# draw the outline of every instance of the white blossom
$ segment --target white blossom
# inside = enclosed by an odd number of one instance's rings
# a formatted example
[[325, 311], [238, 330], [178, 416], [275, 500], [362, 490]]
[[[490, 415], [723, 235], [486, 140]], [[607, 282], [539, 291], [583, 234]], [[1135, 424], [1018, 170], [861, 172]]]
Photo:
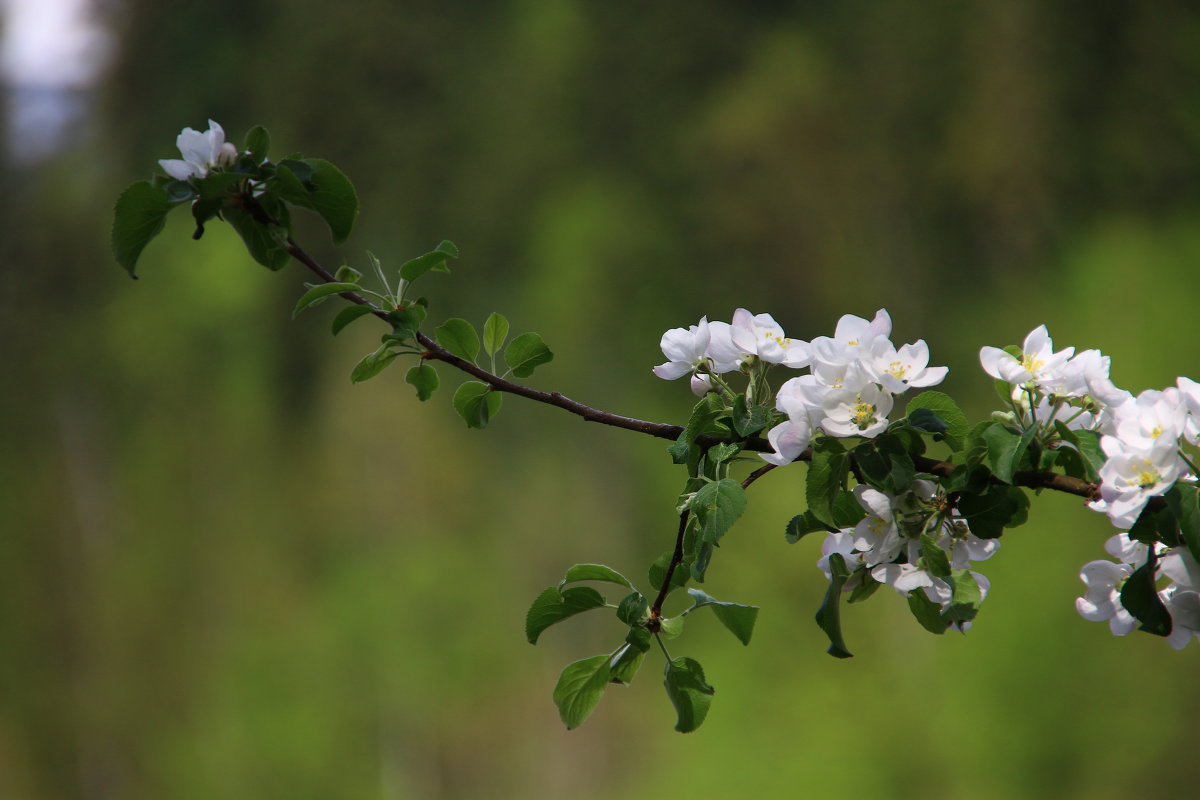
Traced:
[[187, 127], [178, 135], [176, 144], [184, 159], [169, 159], [159, 160], [159, 164], [168, 175], [177, 180], [185, 181], [194, 177], [205, 178], [211, 169], [231, 166], [237, 158], [237, 150], [233, 144], [225, 141], [225, 132], [219, 124], [210, 119], [208, 131], [199, 132]]

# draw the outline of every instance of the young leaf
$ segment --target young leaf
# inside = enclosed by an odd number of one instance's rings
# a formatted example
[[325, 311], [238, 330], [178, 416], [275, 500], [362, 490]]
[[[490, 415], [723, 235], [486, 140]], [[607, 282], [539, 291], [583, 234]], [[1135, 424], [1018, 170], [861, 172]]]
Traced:
[[132, 277], [136, 277], [135, 270], [136, 263], [143, 249], [163, 229], [166, 214], [174, 207], [163, 190], [146, 181], [133, 184], [124, 190], [116, 202], [111, 237], [112, 250], [117, 261]]
[[676, 731], [683, 733], [694, 731], [702, 724], [707, 715], [715, 689], [707, 683], [701, 665], [693, 659], [686, 657], [671, 659], [664, 667], [664, 684], [668, 695], [677, 713]]
[[424, 401], [430, 398], [439, 385], [439, 377], [434, 367], [427, 363], [423, 363], [410, 368], [406, 374], [406, 382], [414, 386], [420, 401]]
[[[661, 590], [667, 569], [672, 559], [673, 552], [666, 552], [659, 556], [649, 568], [648, 579], [650, 586], [656, 591]], [[673, 572], [671, 578], [671, 589], [677, 588], [686, 585], [690, 575], [689, 570], [680, 564]]]
[[223, 218], [231, 225], [241, 238], [249, 253], [254, 260], [275, 272], [285, 266], [290, 260], [291, 256], [284, 247], [281, 236], [286, 233], [287, 220], [274, 217], [284, 225], [278, 226], [259, 221], [246, 212], [235, 208], [225, 208], [222, 212]]
[[459, 258], [459, 250], [453, 243], [444, 239], [434, 250], [417, 257], [406, 262], [400, 267], [400, 277], [410, 283], [430, 270], [445, 272], [450, 272], [445, 265], [448, 258]]
[[552, 360], [553, 354], [537, 333], [530, 332], [515, 337], [509, 344], [504, 353], [505, 361], [515, 377], [523, 378], [531, 375], [536, 367]]
[[700, 526], [702, 540], [709, 544], [716, 544], [725, 533], [742, 514], [746, 505], [746, 495], [739, 482], [733, 479], [727, 478], [707, 483], [694, 494], [690, 507]]
[[1120, 603], [1127, 611], [1142, 623], [1138, 629], [1159, 636], [1168, 636], [1172, 631], [1172, 618], [1158, 594], [1155, 584], [1156, 559], [1151, 548], [1151, 554], [1146, 563], [1133, 572], [1125, 582], [1120, 591]]
[[761, 405], [747, 406], [745, 395], [738, 395], [734, 400], [732, 410], [732, 421], [735, 432], [742, 437], [748, 437], [760, 431], [769, 424], [772, 418], [773, 409], [769, 406]]
[[660, 631], [661, 635], [667, 639], [672, 639], [676, 638], [682, 634], [686, 619], [684, 616], [677, 616], [672, 618], [661, 618], [659, 621]]
[[247, 133], [244, 140], [244, 150], [249, 153], [254, 160], [259, 163], [267, 159], [270, 146], [270, 136], [266, 128], [260, 125], [254, 125]]
[[1185, 545], [1195, 560], [1200, 561], [1200, 491], [1195, 484], [1176, 483], [1166, 495], [1168, 505], [1178, 522], [1181, 535]]
[[535, 644], [542, 632], [551, 626], [565, 619], [588, 610], [605, 606], [607, 599], [592, 587], [572, 587], [560, 592], [557, 587], [548, 587], [536, 597], [526, 615], [525, 628], [527, 639], [531, 644]]
[[1013, 473], [1017, 470], [1026, 451], [1037, 432], [1036, 426], [1030, 428], [1018, 435], [999, 423], [995, 423], [983, 432], [983, 438], [987, 445], [987, 457], [993, 473], [1001, 480], [1010, 485], [1013, 481]]
[[866, 441], [853, 449], [852, 456], [867, 482], [879, 490], [896, 495], [903, 493], [912, 485], [916, 470], [912, 459], [898, 437], [892, 434], [884, 434], [874, 439]]
[[839, 495], [844, 489], [849, 467], [848, 455], [839, 441], [827, 436], [816, 439], [812, 446], [812, 459], [809, 466], [806, 482], [806, 496], [810, 513], [817, 519], [835, 528], [832, 507]]
[[467, 381], [461, 385], [455, 393], [453, 399], [453, 406], [470, 428], [483, 428], [498, 411], [501, 405], [502, 395], [498, 392], [493, 391], [489, 385], [476, 381]]
[[633, 589], [633, 585], [629, 580], [619, 573], [606, 566], [598, 564], [577, 564], [568, 569], [559, 585], [560, 588], [569, 583], [583, 581], [601, 581], [615, 583]]
[[494, 311], [487, 319], [484, 326], [483, 345], [488, 355], [493, 357], [499, 352], [507, 338], [509, 330], [509, 321], [502, 315]]
[[331, 295], [355, 291], [360, 288], [356, 283], [342, 282], [331, 282], [311, 286], [299, 299], [292, 313], [293, 320], [306, 308], [326, 298]]
[[649, 610], [649, 602], [640, 592], [634, 591], [623, 599], [617, 609], [616, 616], [627, 625], [634, 626], [639, 625], [646, 617]]
[[947, 395], [938, 391], [928, 390], [913, 398], [907, 405], [906, 414], [912, 426], [920, 430], [927, 430], [915, 423], [914, 419], [923, 422], [926, 418], [915, 414], [920, 408], [933, 413], [944, 428], [940, 435], [953, 451], [963, 450], [969, 431], [969, 425], [964, 414], [954, 401]]
[[471, 323], [461, 318], [451, 318], [435, 330], [435, 334], [438, 344], [463, 360], [473, 363], [478, 355], [480, 347], [479, 337]]
[[923, 590], [916, 589], [909, 592], [908, 597], [908, 604], [913, 615], [922, 626], [931, 632], [940, 635], [944, 633], [950, 623], [942, 617], [940, 606], [929, 599]]
[[951, 604], [941, 615], [944, 620], [955, 623], [960, 623], [974, 619], [982, 601], [982, 593], [977, 581], [970, 571], [965, 569], [953, 569], [948, 579], [952, 589]]
[[283, 199], [295, 205], [310, 209], [319, 214], [329, 227], [334, 244], [340, 244], [349, 236], [358, 212], [358, 199], [352, 184], [344, 173], [331, 163], [323, 159], [308, 158], [304, 159], [284, 159], [277, 167], [275, 188]]
[[836, 532], [838, 528], [831, 527], [815, 517], [812, 513], [807, 512], [794, 516], [787, 524], [785, 532], [785, 538], [788, 543], [794, 544], [807, 534], [820, 531], [827, 532]]
[[627, 643], [612, 661], [610, 677], [610, 682], [629, 686], [645, 658], [645, 651]]
[[827, 652], [837, 658], [848, 658], [852, 657], [844, 642], [840, 625], [840, 597], [842, 589], [850, 574], [841, 554], [832, 553], [829, 560], [831, 579], [824, 599], [815, 617], [818, 625], [826, 634], [831, 642]]
[[749, 644], [758, 613], [759, 607], [719, 601], [699, 589], [689, 589], [688, 593], [692, 596], [695, 602], [693, 608], [706, 607], [711, 608], [718, 619], [744, 646]]
[[921, 555], [918, 564], [923, 567], [926, 572], [935, 577], [947, 578], [952, 574], [948, 555], [928, 534], [921, 534], [920, 538], [921, 548]]
[[363, 382], [376, 376], [396, 358], [398, 354], [385, 346], [362, 358], [354, 368], [351, 375], [352, 383]]
[[553, 693], [553, 699], [559, 710], [560, 717], [569, 730], [576, 728], [588, 717], [601, 698], [613, 672], [609, 655], [599, 655], [571, 663], [562, 672]]
[[341, 309], [334, 318], [331, 327], [332, 334], [336, 336], [343, 329], [353, 321], [371, 313], [372, 309], [368, 306], [364, 305], [351, 305]]

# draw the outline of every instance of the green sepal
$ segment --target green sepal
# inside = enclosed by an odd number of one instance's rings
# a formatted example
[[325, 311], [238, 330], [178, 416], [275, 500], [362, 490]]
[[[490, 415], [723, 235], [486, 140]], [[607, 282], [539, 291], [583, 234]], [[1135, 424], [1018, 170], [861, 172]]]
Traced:
[[315, 285], [306, 284], [309, 288], [299, 299], [292, 313], [293, 320], [305, 309], [324, 300], [331, 295], [356, 291], [360, 288], [358, 284], [347, 282], [331, 282]]
[[398, 353], [389, 349], [385, 345], [361, 359], [351, 372], [351, 383], [360, 383], [375, 377], [397, 357]]
[[436, 369], [428, 363], [421, 363], [410, 368], [406, 374], [405, 381], [414, 386], [417, 392], [418, 400], [423, 401], [428, 400], [440, 385], [440, 380]]
[[679, 657], [666, 662], [664, 673], [664, 684], [668, 695], [677, 713], [676, 732], [687, 733], [696, 730], [704, 721], [711, 705], [714, 688], [707, 683], [701, 665], [693, 659], [686, 657]]
[[132, 277], [136, 278], [135, 269], [138, 258], [147, 244], [163, 230], [166, 215], [174, 206], [169, 200], [166, 191], [145, 180], [131, 185], [122, 192], [115, 204], [111, 238], [112, 251], [116, 260]]
[[472, 324], [466, 320], [459, 318], [451, 318], [434, 330], [437, 343], [454, 355], [470, 363], [475, 363], [480, 347], [480, 340]]
[[719, 601], [700, 590], [694, 589], [688, 589], [688, 594], [693, 598], [694, 602], [693, 608], [710, 607], [721, 623], [744, 645], [749, 645], [759, 610], [759, 607]]
[[456, 244], [447, 240], [442, 240], [434, 250], [417, 257], [406, 262], [400, 268], [400, 277], [410, 283], [429, 271], [449, 272], [446, 262], [451, 258], [457, 259], [460, 254]]
[[535, 645], [542, 632], [549, 627], [579, 613], [607, 605], [605, 597], [592, 587], [571, 587], [561, 591], [556, 587], [548, 587], [536, 597], [527, 613], [525, 623], [525, 631], [528, 642]]
[[476, 381], [467, 381], [460, 386], [453, 396], [453, 404], [455, 409], [470, 428], [484, 428], [501, 407], [502, 394], [493, 390], [489, 385]]
[[528, 332], [515, 337], [508, 345], [504, 352], [504, 359], [514, 376], [522, 378], [530, 376], [536, 367], [553, 360], [553, 354], [544, 342], [539, 334], [532, 332]]
[[275, 179], [271, 182], [272, 188], [278, 196], [287, 202], [314, 211], [321, 216], [329, 228], [334, 244], [342, 244], [351, 232], [358, 212], [358, 199], [353, 185], [345, 174], [331, 163], [323, 159], [309, 158], [298, 159], [288, 158], [278, 163]]
[[569, 730], [578, 727], [591, 713], [601, 698], [612, 674], [611, 656], [604, 654], [595, 656], [571, 663], [562, 672], [553, 692], [553, 699], [559, 710], [560, 717]]
[[254, 125], [247, 133], [244, 138], [244, 149], [255, 161], [260, 163], [268, 158], [271, 140], [269, 133], [266, 128], [260, 125]]
[[831, 579], [822, 603], [815, 616], [817, 624], [826, 634], [831, 642], [827, 652], [837, 658], [849, 658], [853, 656], [845, 646], [840, 623], [840, 598], [843, 586], [851, 575], [841, 554], [832, 553], [829, 560]]
[[507, 337], [510, 328], [508, 320], [502, 315], [497, 312], [492, 312], [484, 323], [483, 343], [484, 349], [489, 355], [494, 357], [501, 349]]
[[335, 336], [348, 325], [352, 322], [362, 317], [372, 313], [371, 307], [366, 305], [351, 305], [341, 309], [334, 318], [331, 325], [331, 332]]
[[[947, 395], [938, 391], [928, 390], [913, 398], [907, 405], [906, 412], [910, 425], [916, 429], [935, 434], [934, 438], [943, 440], [955, 452], [962, 450], [966, 442], [970, 430], [966, 417], [956, 403]], [[922, 409], [932, 414], [934, 419], [944, 427], [941, 431], [931, 430], [935, 425], [928, 415], [916, 413]]]

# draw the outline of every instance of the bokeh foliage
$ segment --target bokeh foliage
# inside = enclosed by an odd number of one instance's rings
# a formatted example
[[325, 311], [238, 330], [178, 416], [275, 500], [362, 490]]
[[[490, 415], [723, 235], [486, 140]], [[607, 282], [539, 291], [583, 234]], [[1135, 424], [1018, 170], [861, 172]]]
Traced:
[[433, 322], [457, 315], [480, 322], [495, 308], [542, 333], [558, 355], [533, 381], [621, 414], [679, 422], [692, 397], [651, 377], [661, 331], [742, 306], [774, 314], [796, 336], [827, 334], [839, 314], [891, 310], [899, 341], [923, 337], [952, 372], [945, 388], [983, 414], [992, 400], [976, 349], [1009, 343], [1046, 321], [1056, 341], [1111, 353], [1114, 381], [1135, 391], [1198, 372], [1200, 349], [1191, 330], [1200, 239], [1200, 18], [1185, 2], [797, 3], [351, 2], [335, 13], [317, 0], [216, 0], [201, 5], [128, 0], [113, 21], [122, 49], [76, 147], [37, 169], [2, 165], [0, 327], [7, 363], [0, 470], [0, 796], [39, 798], [642, 796], [762, 797], [859, 791], [870, 797], [1191, 797], [1195, 770], [1180, 749], [1200, 735], [1196, 646], [1177, 654], [1150, 636], [1118, 640], [1074, 613], [1078, 566], [1100, 555], [1111, 526], [1067, 497], [1036, 498], [1032, 524], [1010, 535], [986, 572], [994, 584], [987, 615], [968, 636], [929, 637], [893, 596], [847, 611], [857, 658], [834, 661], [810, 616], [824, 591], [814, 539], [786, 546], [782, 526], [798, 509], [802, 466], [772, 474], [755, 487], [707, 591], [763, 606], [752, 647], [733, 646], [717, 625], [693, 638], [720, 699], [700, 734], [674, 735], [654, 677], [614, 690], [584, 729], [565, 733], [548, 694], [560, 664], [597, 652], [596, 629], [549, 631], [534, 651], [520, 630], [528, 600], [572, 563], [592, 560], [631, 570], [664, 550], [673, 536], [676, 477], [660, 443], [514, 402], [487, 432], [467, 431], [448, 404], [419, 406], [400, 369], [353, 388], [348, 369], [378, 341], [365, 321], [330, 341], [321, 310], [290, 320], [302, 273], [271, 274], [247, 259], [232, 231], [214, 224], [199, 244], [182, 217], [145, 251], [136, 285], [111, 261], [106, 244], [112, 198], [172, 151], [177, 130], [216, 118], [235, 138], [257, 121], [270, 126], [277, 149], [325, 156], [354, 178], [364, 209], [348, 248], [334, 250], [316, 224], [299, 236], [325, 262], [364, 265], [367, 247], [393, 264], [451, 237], [463, 250], [454, 275], [432, 277]]

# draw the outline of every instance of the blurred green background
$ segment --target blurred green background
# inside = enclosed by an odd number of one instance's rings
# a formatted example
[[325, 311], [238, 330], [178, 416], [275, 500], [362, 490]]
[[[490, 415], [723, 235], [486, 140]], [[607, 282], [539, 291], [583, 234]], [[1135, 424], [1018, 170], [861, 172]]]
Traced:
[[679, 474], [658, 442], [512, 399], [487, 432], [467, 431], [448, 403], [456, 378], [422, 407], [397, 368], [355, 387], [348, 373], [382, 331], [366, 321], [330, 339], [331, 304], [290, 321], [305, 275], [297, 265], [273, 275], [249, 260], [231, 230], [215, 224], [197, 244], [182, 213], [145, 252], [136, 284], [111, 260], [107, 239], [112, 200], [174, 151], [178, 129], [217, 119], [237, 141], [256, 122], [272, 130], [276, 155], [296, 150], [333, 160], [355, 180], [363, 206], [358, 230], [341, 250], [309, 219], [297, 235], [325, 263], [364, 265], [368, 247], [393, 266], [449, 237], [463, 249], [452, 276], [430, 276], [431, 322], [504, 311], [518, 331], [537, 329], [558, 354], [530, 382], [621, 414], [680, 422], [693, 401], [685, 385], [652, 378], [662, 331], [745, 308], [772, 313], [794, 337], [829, 334], [840, 314], [891, 310], [897, 343], [923, 338], [951, 375], [943, 387], [981, 418], [995, 400], [976, 359], [980, 345], [1013, 343], [1044, 321], [1058, 343], [1111, 353], [1115, 382], [1136, 391], [1200, 373], [1195, 322], [1200, 235], [1200, 16], [1188, 2], [664, 2], [533, 0], [475, 3], [287, 0], [131, 1], [104, 7], [115, 54], [65, 145], [43, 160], [0, 164], [0, 333], [7, 375], [0, 401], [0, 798], [386, 798], [690, 797], [1053, 798], [1195, 797], [1200, 645], [1178, 652], [1145, 634], [1118, 639], [1075, 614], [1079, 569], [1114, 531], [1075, 499], [1047, 495], [983, 570], [994, 588], [972, 632], [935, 638], [919, 628], [897, 596], [883, 592], [843, 617], [854, 660], [834, 661], [812, 617], [824, 591], [815, 536], [789, 547], [782, 526], [802, 505], [803, 466], [767, 475], [715, 561], [706, 588], [717, 597], [763, 606], [753, 644], [743, 649], [711, 618], [694, 618], [674, 651], [700, 659], [718, 693], [704, 728], [679, 736], [653, 659], [630, 689], [612, 688], [582, 730], [564, 731], [549, 694], [564, 663], [612, 649], [623, 630], [605, 615], [550, 630], [535, 650], [521, 635], [527, 603], [573, 562], [600, 561], [635, 577], [672, 542]]

